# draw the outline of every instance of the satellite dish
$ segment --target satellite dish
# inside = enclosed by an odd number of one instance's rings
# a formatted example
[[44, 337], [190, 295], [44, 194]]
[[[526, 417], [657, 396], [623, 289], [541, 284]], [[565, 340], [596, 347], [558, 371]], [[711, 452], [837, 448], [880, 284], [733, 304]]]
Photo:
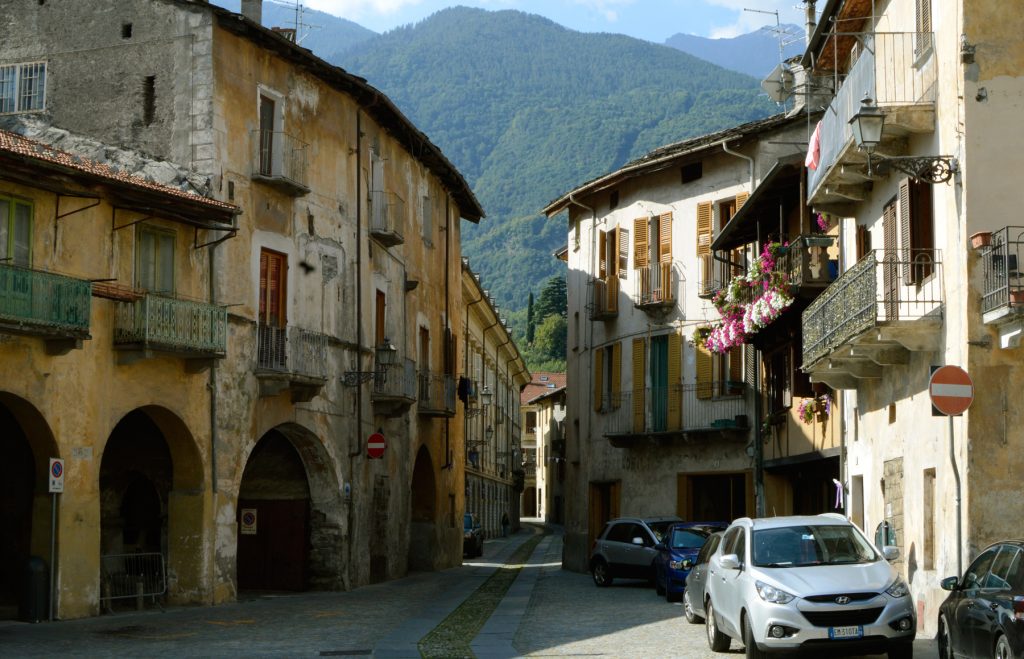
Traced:
[[782, 103], [790, 98], [794, 92], [794, 74], [788, 65], [784, 63], [779, 63], [772, 71], [761, 83], [761, 87], [774, 102]]

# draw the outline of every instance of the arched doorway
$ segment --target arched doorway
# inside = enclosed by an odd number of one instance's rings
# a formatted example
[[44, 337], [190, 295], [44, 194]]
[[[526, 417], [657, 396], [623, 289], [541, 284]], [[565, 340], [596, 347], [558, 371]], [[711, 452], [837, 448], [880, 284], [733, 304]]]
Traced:
[[434, 559], [438, 549], [436, 526], [436, 484], [432, 460], [428, 449], [423, 445], [418, 452], [414, 467], [411, 489], [411, 534], [408, 555], [409, 569], [414, 570], [434, 570]]
[[253, 449], [246, 464], [241, 483], [238, 506], [239, 526], [237, 568], [239, 590], [284, 590], [299, 591], [306, 589], [307, 567], [309, 552], [309, 512], [310, 492], [304, 465], [297, 451], [285, 436], [277, 430], [272, 430], [263, 436]]

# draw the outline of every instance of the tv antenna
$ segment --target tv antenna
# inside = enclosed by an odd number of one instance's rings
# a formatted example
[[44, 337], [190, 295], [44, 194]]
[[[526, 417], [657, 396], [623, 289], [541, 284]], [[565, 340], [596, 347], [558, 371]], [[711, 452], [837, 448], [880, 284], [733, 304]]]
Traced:
[[[782, 26], [778, 10], [767, 10], [744, 8], [743, 11], [773, 15], [776, 22], [774, 27], [769, 30], [777, 40], [779, 51], [779, 64], [769, 75], [769, 79], [778, 73], [778, 84], [779, 92], [782, 96], [781, 100], [771, 93], [768, 94], [772, 99], [785, 105], [785, 98], [788, 98], [788, 93], [783, 93], [787, 86], [786, 76], [788, 69], [785, 64], [785, 47], [800, 40], [802, 36], [798, 34], [790, 26]], [[769, 81], [765, 80], [762, 86]]]
[[294, 17], [295, 40], [295, 44], [300, 44], [310, 34], [313, 29], [319, 29], [323, 26], [313, 24], [309, 24], [304, 21], [305, 8], [300, 0], [295, 0], [294, 5], [295, 19]]

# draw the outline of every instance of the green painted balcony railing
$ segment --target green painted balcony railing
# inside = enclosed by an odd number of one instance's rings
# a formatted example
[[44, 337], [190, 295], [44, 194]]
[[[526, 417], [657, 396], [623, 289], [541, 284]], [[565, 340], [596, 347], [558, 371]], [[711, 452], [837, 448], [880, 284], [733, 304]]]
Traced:
[[91, 282], [47, 272], [9, 265], [0, 264], [0, 324], [15, 326], [21, 331], [57, 335], [87, 337], [89, 332], [91, 305]]
[[203, 303], [150, 294], [133, 302], [118, 302], [115, 313], [114, 344], [120, 346], [133, 345], [176, 353], [210, 356], [223, 356], [226, 352], [227, 330], [227, 308]]

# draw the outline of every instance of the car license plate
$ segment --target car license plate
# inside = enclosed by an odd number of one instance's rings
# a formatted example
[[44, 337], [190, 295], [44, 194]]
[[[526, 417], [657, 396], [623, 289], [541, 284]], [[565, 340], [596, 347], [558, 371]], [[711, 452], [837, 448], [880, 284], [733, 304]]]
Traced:
[[834, 640], [841, 639], [846, 639], [859, 638], [863, 637], [863, 626], [844, 626], [842, 627], [829, 627], [829, 638]]

